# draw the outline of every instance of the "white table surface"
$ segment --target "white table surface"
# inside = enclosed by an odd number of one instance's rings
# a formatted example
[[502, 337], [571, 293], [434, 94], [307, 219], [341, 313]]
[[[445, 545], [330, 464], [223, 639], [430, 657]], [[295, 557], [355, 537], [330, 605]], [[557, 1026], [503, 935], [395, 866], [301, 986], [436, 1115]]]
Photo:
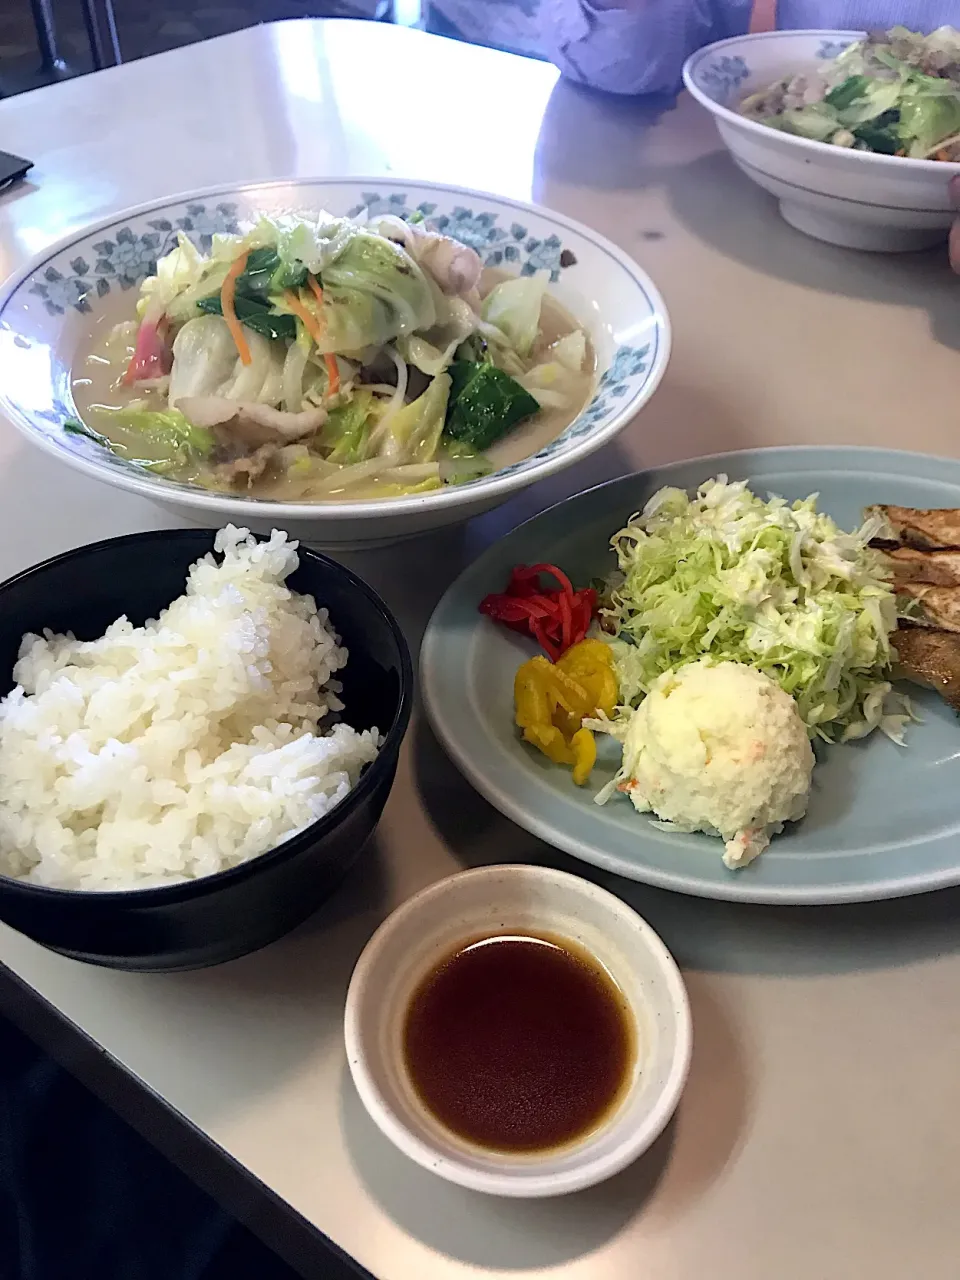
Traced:
[[[139, 1078], [382, 1280], [534, 1276], [573, 1280], [904, 1280], [956, 1280], [960, 1170], [958, 893], [868, 907], [782, 911], [709, 903], [615, 882], [673, 948], [688, 982], [696, 1028], [692, 1074], [675, 1122], [644, 1160], [605, 1186], [559, 1201], [510, 1204], [452, 1188], [410, 1164], [373, 1129], [350, 1086], [341, 1043], [342, 1002], [353, 962], [380, 918], [418, 887], [463, 866], [515, 858], [571, 864], [502, 819], [468, 789], [419, 719], [412, 726], [380, 831], [348, 886], [300, 931], [260, 953], [206, 972], [164, 976], [106, 972], [58, 957], [0, 926], [0, 959]], [[938, 253], [887, 259], [839, 251], [803, 238], [780, 221], [770, 200], [734, 171], [709, 122], [688, 100], [658, 118], [649, 104], [602, 99], [559, 83], [552, 67], [379, 24], [306, 22], [260, 27], [0, 103], [0, 146], [36, 159], [30, 183], [0, 199], [0, 274], [85, 222], [144, 200], [231, 180], [345, 174], [435, 178], [540, 201], [591, 224], [637, 256], [664, 291], [676, 330], [673, 363], [652, 404], [618, 441], [569, 477], [546, 482], [455, 537], [427, 543], [414, 574], [404, 552], [350, 557], [395, 607], [414, 647], [431, 608], [466, 556], [524, 515], [585, 484], [645, 465], [730, 447], [829, 442], [900, 445], [948, 455], [959, 453], [960, 287]], [[62, 470], [0, 423], [0, 577], [74, 544], [173, 521], [147, 503]]]

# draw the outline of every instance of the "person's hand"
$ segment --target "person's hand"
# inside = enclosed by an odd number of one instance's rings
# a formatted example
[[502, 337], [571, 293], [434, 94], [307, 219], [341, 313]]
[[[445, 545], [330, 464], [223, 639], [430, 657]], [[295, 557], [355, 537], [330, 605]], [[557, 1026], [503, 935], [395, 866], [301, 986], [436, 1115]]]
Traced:
[[[951, 266], [955, 272], [960, 273], [960, 217], [956, 217], [950, 231], [948, 244], [949, 258]], [[951, 199], [956, 209], [960, 212], [960, 176], [956, 176], [951, 179], [949, 187]]]

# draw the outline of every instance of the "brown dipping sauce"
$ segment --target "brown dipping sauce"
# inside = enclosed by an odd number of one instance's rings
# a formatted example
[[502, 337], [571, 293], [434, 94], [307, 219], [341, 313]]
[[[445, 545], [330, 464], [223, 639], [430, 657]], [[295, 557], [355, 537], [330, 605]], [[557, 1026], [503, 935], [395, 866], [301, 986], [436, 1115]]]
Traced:
[[456, 1135], [489, 1149], [519, 1153], [537, 1152], [568, 1144], [595, 1129], [620, 1101], [631, 1080], [636, 1050], [636, 1028], [624, 996], [598, 961], [565, 939], [523, 933], [480, 937], [464, 944], [439, 964], [418, 986], [408, 1008], [404, 1033], [405, 1064], [417, 1094], [430, 1112]]

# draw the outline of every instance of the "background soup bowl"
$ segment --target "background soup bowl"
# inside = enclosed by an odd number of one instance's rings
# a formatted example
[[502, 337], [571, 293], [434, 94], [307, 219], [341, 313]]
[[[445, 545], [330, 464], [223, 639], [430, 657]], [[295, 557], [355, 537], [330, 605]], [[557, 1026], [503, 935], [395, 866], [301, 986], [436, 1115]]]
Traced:
[[789, 135], [741, 116], [737, 107], [748, 94], [765, 88], [786, 75], [820, 70], [864, 31], [815, 30], [760, 33], [716, 42], [690, 56], [682, 74], [687, 89], [714, 116], [720, 135], [738, 167], [755, 182], [778, 197], [782, 216], [795, 227], [813, 237], [844, 247], [887, 252], [921, 249], [944, 240], [953, 218], [948, 181], [960, 171], [960, 164], [908, 159], [842, 148]]
[[[300, 547], [300, 565], [288, 581], [294, 590], [314, 595], [349, 650], [348, 666], [340, 673], [346, 721], [359, 730], [376, 726], [385, 737], [379, 754], [350, 793], [325, 816], [271, 850], [232, 869], [188, 882], [138, 890], [98, 892], [57, 890], [0, 875], [0, 920], [44, 945], [73, 958], [122, 969], [173, 970], [200, 967], [235, 958], [275, 940], [310, 915], [337, 886], [377, 824], [394, 779], [400, 746], [409, 721], [413, 683], [411, 659], [398, 625], [379, 597], [355, 575], [327, 558]], [[0, 585], [0, 697], [13, 688], [12, 670], [23, 633], [48, 628], [93, 640], [124, 613], [136, 626], [155, 616], [183, 591], [189, 566], [213, 548], [214, 534], [203, 529], [142, 533], [84, 546], [31, 568]]]
[[[663, 300], [649, 278], [626, 254], [594, 232], [551, 211], [492, 196], [429, 183], [316, 179], [228, 188], [166, 200], [120, 214], [51, 248], [8, 282], [0, 294], [0, 411], [33, 442], [64, 463], [111, 485], [136, 492], [203, 524], [218, 526], [230, 519], [263, 532], [278, 524], [311, 543], [333, 547], [371, 547], [459, 522], [493, 507], [518, 490], [570, 466], [614, 438], [653, 394], [667, 365], [671, 332]], [[360, 212], [422, 215], [427, 226], [475, 247], [486, 265], [518, 274], [548, 271], [553, 294], [588, 332], [598, 358], [598, 380], [593, 398], [573, 423], [535, 454], [478, 481], [412, 497], [363, 502], [283, 503], [215, 493], [150, 474], [83, 437], [63, 432], [64, 420], [77, 416], [71, 385], [96, 334], [133, 315], [137, 287], [183, 230], [204, 251], [216, 232], [236, 232], [261, 213], [316, 212], [322, 208], [339, 215]]]

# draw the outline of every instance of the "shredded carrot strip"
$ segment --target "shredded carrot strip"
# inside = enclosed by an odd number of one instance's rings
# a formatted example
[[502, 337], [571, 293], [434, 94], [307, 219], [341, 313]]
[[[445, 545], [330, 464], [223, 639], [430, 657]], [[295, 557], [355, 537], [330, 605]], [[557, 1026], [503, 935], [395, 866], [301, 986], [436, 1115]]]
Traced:
[[322, 330], [317, 319], [304, 304], [296, 292], [292, 290], [285, 290], [284, 298], [292, 311], [300, 320], [318, 346], [322, 340]]
[[[335, 356], [331, 353], [326, 353], [324, 358], [328, 376], [329, 394], [333, 396], [339, 393], [340, 385], [339, 368]], [[318, 281], [313, 275], [309, 273], [308, 278], [309, 285], [321, 308], [323, 307], [324, 299], [323, 291]]]
[[338, 395], [340, 388], [340, 381], [339, 368], [335, 356], [331, 353], [326, 353], [324, 357], [328, 375], [329, 393], [332, 396]]
[[318, 302], [322, 306], [324, 301], [322, 288], [317, 280], [312, 274], [308, 274], [308, 283]]
[[251, 364], [252, 358], [242, 325], [237, 317], [235, 309], [235, 297], [237, 280], [246, 267], [249, 252], [245, 252], [232, 262], [222, 287], [220, 296], [222, 313], [235, 344], [241, 363], [246, 366]]

